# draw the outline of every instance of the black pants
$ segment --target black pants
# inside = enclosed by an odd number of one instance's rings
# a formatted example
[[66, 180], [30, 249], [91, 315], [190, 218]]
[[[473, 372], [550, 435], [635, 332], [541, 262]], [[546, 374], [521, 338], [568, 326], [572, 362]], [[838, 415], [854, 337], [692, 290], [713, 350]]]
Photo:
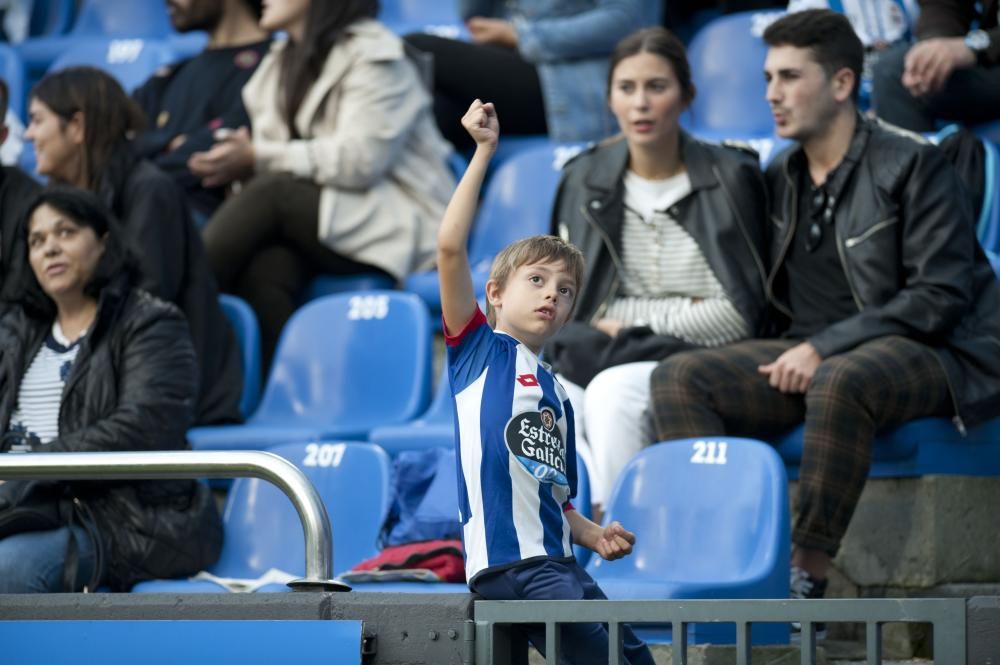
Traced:
[[317, 235], [321, 188], [314, 183], [284, 174], [261, 175], [250, 181], [238, 195], [227, 200], [210, 219], [203, 232], [209, 262], [223, 292], [233, 293], [246, 300], [254, 310], [261, 325], [263, 366], [267, 372], [283, 326], [295, 311], [299, 294], [309, 279], [318, 274], [350, 274], [364, 272], [384, 272], [379, 269], [338, 254], [321, 243]]
[[910, 45], [901, 44], [892, 48], [880, 57], [874, 71], [874, 82], [873, 102], [877, 115], [885, 121], [912, 131], [927, 132], [936, 130], [936, 120], [954, 121], [969, 124], [976, 124], [1000, 119], [1000, 65], [989, 67], [977, 67], [955, 71], [940, 91], [921, 97], [914, 97], [901, 83], [905, 57]]
[[433, 56], [434, 74], [434, 111], [437, 124], [444, 137], [459, 150], [471, 149], [475, 145], [462, 126], [460, 120], [474, 99], [495, 103], [498, 110], [503, 134], [547, 134], [543, 99], [538, 75], [534, 65], [524, 60], [516, 50], [490, 45], [481, 45], [420, 33], [406, 36], [406, 40], [414, 47]]

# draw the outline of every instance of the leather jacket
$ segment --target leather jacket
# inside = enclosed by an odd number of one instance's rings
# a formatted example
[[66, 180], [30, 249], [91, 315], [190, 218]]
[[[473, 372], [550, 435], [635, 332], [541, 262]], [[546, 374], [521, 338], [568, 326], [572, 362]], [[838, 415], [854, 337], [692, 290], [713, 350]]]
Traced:
[[[64, 387], [59, 415], [59, 436], [47, 444], [32, 445], [33, 452], [81, 452], [179, 450], [186, 448], [185, 432], [193, 420], [197, 390], [197, 366], [185, 319], [177, 308], [129, 286], [126, 279], [120, 277], [102, 289], [96, 320], [82, 342]], [[127, 590], [140, 579], [190, 576], [214, 562], [221, 549], [222, 523], [206, 485], [191, 481], [153, 480], [147, 481], [85, 481], [59, 482], [74, 502], [83, 506], [80, 520], [95, 538], [99, 556], [107, 562], [103, 582], [115, 590]], [[52, 321], [30, 316], [23, 306], [13, 306], [0, 320], [0, 432], [6, 437], [23, 376], [52, 326]]]
[[[705, 143], [681, 132], [681, 153], [691, 184], [691, 192], [674, 206], [671, 212], [681, 226], [694, 238], [716, 276], [753, 335], [761, 323], [766, 305], [764, 283], [766, 271], [766, 190], [756, 154], [746, 149]], [[553, 216], [553, 232], [576, 245], [586, 258], [584, 282], [577, 296], [573, 319], [587, 324], [600, 317], [617, 292], [622, 268], [622, 231], [624, 220], [624, 177], [629, 161], [628, 144], [620, 135], [591, 148], [567, 163], [557, 194]]]
[[[838, 254], [859, 312], [820, 331], [808, 340], [823, 358], [841, 353], [880, 336], [902, 335], [933, 347], [943, 365], [954, 402], [955, 424], [959, 430], [1000, 414], [1000, 285], [976, 238], [972, 209], [966, 198], [955, 194], [962, 188], [955, 170], [939, 149], [912, 133], [857, 116], [860, 124], [847, 154], [857, 159], [836, 201], [833, 225]], [[772, 161], [766, 174], [774, 206], [771, 214], [773, 266], [768, 281], [768, 295], [777, 310], [790, 317], [789, 305], [781, 300], [784, 256], [795, 235], [799, 206], [797, 185], [805, 160], [796, 155], [802, 148], [794, 145]]]

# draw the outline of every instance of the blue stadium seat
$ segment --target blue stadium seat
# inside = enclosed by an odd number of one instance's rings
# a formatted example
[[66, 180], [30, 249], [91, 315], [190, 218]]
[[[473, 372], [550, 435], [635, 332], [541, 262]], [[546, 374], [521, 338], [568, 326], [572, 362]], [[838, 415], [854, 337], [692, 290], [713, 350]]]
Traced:
[[50, 72], [76, 66], [91, 66], [104, 70], [113, 76], [128, 93], [143, 83], [159, 68], [175, 60], [176, 55], [164, 40], [146, 40], [138, 39], [102, 39], [84, 40], [63, 51], [52, 63]]
[[981, 244], [985, 249], [991, 252], [1000, 252], [1000, 150], [994, 142], [984, 138], [983, 142], [985, 150], [985, 172], [984, 176], [985, 188], [983, 204], [977, 226], [977, 234]]
[[[363, 443], [332, 443], [285, 444], [270, 450], [298, 466], [315, 486], [327, 510], [332, 528], [335, 573], [347, 570], [357, 563], [377, 554], [376, 539], [389, 507], [390, 497], [390, 461], [387, 454], [376, 446]], [[294, 575], [304, 575], [304, 538], [299, 518], [287, 497], [271, 483], [258, 479], [240, 478], [233, 483], [223, 512], [224, 542], [219, 561], [207, 571], [218, 577], [245, 579], [258, 578], [272, 568]], [[219, 592], [225, 590], [211, 580], [157, 580], [138, 584], [132, 591], [166, 593]], [[284, 585], [269, 584], [260, 591], [288, 591]]]
[[741, 12], [720, 17], [710, 22], [695, 35], [688, 51], [692, 77], [697, 87], [697, 94], [688, 112], [682, 116], [682, 124], [695, 133], [705, 130], [745, 136], [769, 136], [773, 128], [773, 119], [765, 99], [766, 85], [763, 74], [763, 67], [766, 56], [766, 47], [761, 38], [764, 27], [775, 13]]
[[0, 43], [0, 76], [7, 85], [9, 92], [8, 107], [14, 114], [23, 119], [25, 115], [25, 75], [23, 63], [16, 50], [7, 44]]
[[26, 40], [18, 45], [18, 49], [29, 71], [37, 74], [47, 70], [60, 54], [84, 40], [93, 38], [102, 39], [118, 38], [163, 39], [171, 33], [172, 29], [163, 0], [85, 0], [69, 34], [47, 36]]
[[425, 32], [453, 39], [462, 39], [468, 37], [468, 32], [456, 8], [457, 3], [452, 0], [381, 0], [379, 20], [399, 35], [415, 32]]
[[371, 430], [368, 440], [382, 447], [391, 455], [407, 450], [415, 450], [453, 446], [455, 430], [454, 414], [455, 410], [448, 377], [447, 365], [443, 370], [432, 402], [428, 410], [418, 418], [406, 423], [380, 426]]
[[324, 296], [342, 293], [376, 290], [393, 290], [397, 284], [389, 275], [373, 272], [367, 273], [336, 275], [332, 274], [317, 276], [307, 285], [300, 296], [300, 303], [305, 303]]
[[287, 442], [339, 439], [363, 440], [376, 425], [408, 422], [424, 411], [428, 403], [431, 380], [431, 326], [425, 305], [414, 295], [391, 291], [374, 291], [357, 294], [342, 294], [320, 298], [300, 308], [287, 323], [280, 338], [261, 403], [244, 425], [197, 428], [188, 432], [188, 438], [194, 449], [260, 449]]
[[[608, 504], [606, 521], [617, 520], [636, 533], [637, 541], [632, 555], [611, 563], [595, 556], [586, 568], [611, 599], [788, 598], [790, 549], [787, 478], [782, 460], [768, 444], [749, 439], [719, 438], [709, 441], [689, 439], [649, 446], [633, 458], [622, 471]], [[730, 642], [736, 638], [732, 625], [697, 625], [692, 627], [694, 641]], [[754, 643], [787, 642], [788, 627], [780, 624], [754, 625]], [[635, 626], [639, 634], [662, 642], [666, 629]]]
[[38, 37], [52, 35], [61, 35], [67, 32], [73, 23], [76, 7], [76, 0], [35, 0], [32, 5], [29, 27], [29, 37]]
[[262, 368], [261, 364], [260, 331], [257, 319], [253, 310], [244, 300], [230, 294], [220, 294], [219, 299], [221, 308], [232, 326], [238, 343], [243, 367], [244, 383], [240, 403], [240, 411], [244, 418], [252, 414], [259, 401]]
[[[960, 434], [950, 420], [943, 418], [925, 418], [909, 422], [880, 434], [874, 442], [872, 464], [868, 477], [908, 477], [933, 474], [984, 476], [1000, 476], [1000, 418], [969, 429], [965, 438]], [[804, 427], [800, 426], [775, 442], [777, 451], [785, 462], [790, 477], [797, 478], [802, 455]]]
[[[496, 253], [511, 242], [528, 236], [547, 233], [550, 227], [551, 210], [560, 174], [556, 159], [559, 147], [547, 142], [533, 146], [509, 158], [498, 167], [487, 185], [478, 216], [471, 231], [469, 249], [476, 298], [483, 298], [492, 260]], [[440, 313], [440, 297], [437, 270], [412, 274], [405, 282], [405, 289], [419, 295], [436, 315]]]

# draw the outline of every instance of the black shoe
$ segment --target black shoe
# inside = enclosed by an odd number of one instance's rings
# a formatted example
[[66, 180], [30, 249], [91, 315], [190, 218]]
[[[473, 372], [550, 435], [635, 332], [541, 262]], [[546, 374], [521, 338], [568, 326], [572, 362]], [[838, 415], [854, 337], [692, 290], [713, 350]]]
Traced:
[[[792, 566], [790, 573], [790, 599], [820, 599], [824, 597], [827, 586], [827, 580], [819, 580], [813, 577], [806, 571], [796, 566]], [[822, 622], [815, 622], [816, 639], [824, 639], [826, 631], [826, 624]], [[792, 622], [793, 637], [801, 632], [801, 622]]]

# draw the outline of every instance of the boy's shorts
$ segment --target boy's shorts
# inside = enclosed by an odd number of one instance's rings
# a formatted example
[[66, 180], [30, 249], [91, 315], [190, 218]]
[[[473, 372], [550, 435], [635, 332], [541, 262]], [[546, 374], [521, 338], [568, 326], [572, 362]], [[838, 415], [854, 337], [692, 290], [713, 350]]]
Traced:
[[[595, 581], [576, 561], [543, 560], [538, 562], [521, 565], [494, 573], [488, 573], [477, 578], [473, 590], [486, 600], [603, 600], [607, 598]], [[560, 665], [595, 665], [608, 663], [608, 632], [603, 624], [568, 624], [561, 625], [562, 633], [560, 644]], [[623, 636], [625, 661], [629, 665], [654, 665], [653, 658], [646, 645], [638, 639], [628, 625], [623, 625], [621, 632]], [[524, 628], [530, 641], [543, 656], [545, 655], [545, 630], [543, 625], [526, 624]]]

